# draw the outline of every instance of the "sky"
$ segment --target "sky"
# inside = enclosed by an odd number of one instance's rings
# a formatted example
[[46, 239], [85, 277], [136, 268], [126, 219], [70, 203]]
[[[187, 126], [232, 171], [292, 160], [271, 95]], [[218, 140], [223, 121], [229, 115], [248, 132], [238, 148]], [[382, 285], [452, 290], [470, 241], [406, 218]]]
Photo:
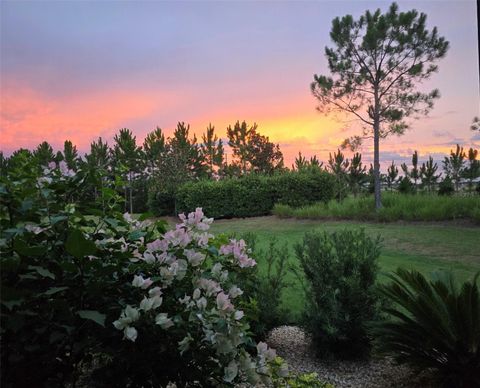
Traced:
[[[159, 126], [170, 136], [179, 120], [188, 123], [199, 138], [209, 124], [214, 125], [219, 136], [225, 139], [227, 126], [243, 120], [250, 124], [257, 123], [259, 132], [279, 144], [289, 167], [300, 150], [307, 157], [315, 154], [323, 161], [338, 147], [343, 139], [358, 132], [358, 123], [323, 115], [316, 110], [317, 102], [309, 90], [314, 74], [329, 74], [324, 46], [331, 46], [329, 34], [332, 19], [349, 13], [358, 18], [365, 10], [388, 9], [390, 1], [177, 1], [2, 1], [0, 6], [0, 149], [7, 154], [21, 147], [32, 149], [45, 139], [56, 149], [61, 149], [66, 138], [74, 142], [82, 154], [88, 151], [91, 141], [100, 136], [112, 143], [113, 136], [121, 128], [131, 128], [141, 145], [146, 134]], [[418, 150], [421, 161], [431, 154], [438, 161], [458, 143], [466, 147], [480, 147], [480, 135], [469, 130], [473, 116], [480, 116], [480, 107], [476, 7], [475, 0], [398, 1], [400, 11], [416, 9], [427, 14], [427, 27], [437, 26], [440, 34], [451, 43], [446, 57], [439, 62], [439, 72], [421, 87], [427, 89], [440, 88], [441, 97], [428, 117], [413, 122], [405, 136], [386, 139], [380, 144], [383, 165], [393, 160], [399, 163], [410, 159], [414, 150]], [[371, 144], [367, 141], [361, 150], [367, 163], [372, 159]]]

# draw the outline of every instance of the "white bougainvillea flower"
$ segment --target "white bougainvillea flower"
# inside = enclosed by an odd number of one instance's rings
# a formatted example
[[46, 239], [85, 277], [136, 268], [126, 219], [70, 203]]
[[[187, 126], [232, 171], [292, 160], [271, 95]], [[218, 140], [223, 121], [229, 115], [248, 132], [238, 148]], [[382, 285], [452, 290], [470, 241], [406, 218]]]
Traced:
[[174, 325], [173, 321], [169, 318], [167, 313], [158, 313], [155, 319], [155, 323], [161, 326], [165, 330]]
[[140, 309], [147, 311], [160, 307], [163, 301], [162, 297], [161, 297], [157, 295], [150, 298], [148, 298], [144, 297], [140, 304]]
[[120, 330], [122, 330], [128, 326], [130, 324], [138, 320], [140, 315], [138, 309], [134, 308], [129, 305], [128, 304], [124, 310], [123, 310], [119, 319], [113, 322], [114, 327]]
[[64, 161], [60, 161], [59, 165], [59, 169], [63, 177], [71, 177], [75, 176], [75, 171], [69, 169], [67, 163]]
[[194, 267], [199, 266], [205, 259], [206, 255], [200, 252], [198, 252], [192, 249], [184, 249], [184, 253], [187, 258], [188, 262]]
[[259, 342], [257, 345], [257, 352], [260, 357], [264, 356], [266, 360], [271, 361], [276, 358], [276, 351], [273, 349], [269, 348], [267, 344], [264, 342]]
[[137, 338], [138, 334], [137, 330], [133, 327], [126, 327], [124, 330], [124, 337], [129, 340], [133, 342], [135, 342], [136, 338]]
[[232, 359], [228, 365], [228, 366], [224, 368], [224, 381], [231, 383], [236, 377], [238, 373], [238, 365], [236, 361]]
[[147, 289], [149, 286], [153, 284], [153, 281], [149, 278], [145, 279], [140, 275], [134, 275], [134, 280], [133, 278], [132, 284], [134, 287], [138, 287], [143, 289]]
[[201, 310], [205, 310], [207, 306], [207, 299], [205, 297], [201, 297], [196, 303], [198, 309]]
[[221, 263], [218, 263], [214, 264], [211, 270], [212, 274], [214, 275], [218, 275], [220, 274], [223, 267], [222, 267]]
[[240, 310], [236, 310], [234, 314], [235, 320], [241, 320], [244, 316], [244, 312]]
[[209, 279], [202, 278], [198, 281], [198, 285], [201, 289], [205, 290], [207, 296], [210, 296], [219, 292], [221, 289], [219, 285], [216, 281]]
[[160, 287], [156, 286], [148, 291], [149, 296], [151, 297], [156, 296], [160, 296], [162, 295], [162, 291]]
[[36, 235], [41, 233], [48, 228], [41, 228], [40, 226], [32, 224], [26, 224], [24, 227], [27, 231]]
[[194, 300], [196, 300], [200, 298], [201, 294], [200, 288], [199, 290], [197, 287], [194, 291], [192, 296]]
[[229, 296], [233, 299], [243, 294], [243, 291], [235, 285], [231, 287], [229, 291]]
[[164, 252], [167, 251], [168, 247], [168, 241], [164, 239], [159, 239], [147, 244], [147, 249], [152, 252], [160, 251]]
[[219, 292], [216, 298], [217, 308], [222, 311], [231, 311], [233, 310], [233, 306], [228, 296], [223, 292]]
[[146, 262], [146, 263], [151, 264], [155, 263], [157, 259], [156, 258], [152, 253], [147, 250], [147, 252], [146, 250], [141, 258]]

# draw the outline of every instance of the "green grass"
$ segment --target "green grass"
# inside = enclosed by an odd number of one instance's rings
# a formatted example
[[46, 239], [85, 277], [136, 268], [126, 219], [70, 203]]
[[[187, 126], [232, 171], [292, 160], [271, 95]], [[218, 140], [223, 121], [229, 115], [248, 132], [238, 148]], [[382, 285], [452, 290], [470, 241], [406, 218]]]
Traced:
[[[476, 271], [480, 271], [480, 228], [473, 226], [464, 226], [453, 223], [408, 223], [404, 222], [390, 223], [370, 223], [350, 221], [330, 221], [287, 219], [282, 219], [274, 216], [243, 219], [227, 220], [217, 220], [212, 226], [213, 233], [235, 233], [239, 235], [250, 231], [256, 234], [259, 248], [266, 248], [269, 240], [275, 236], [279, 243], [287, 243], [289, 248], [290, 263], [295, 265], [296, 261], [293, 248], [294, 244], [301, 241], [305, 232], [313, 230], [320, 230], [333, 231], [346, 228], [355, 228], [364, 227], [368, 235], [375, 236], [380, 234], [383, 239], [383, 247], [379, 262], [381, 272], [380, 281], [385, 281], [385, 273], [393, 271], [399, 267], [414, 268], [428, 276], [434, 271], [443, 270], [451, 270], [459, 281], [463, 281], [472, 278]], [[289, 310], [292, 322], [298, 319], [304, 307], [304, 296], [301, 285], [291, 272], [287, 279], [293, 284], [284, 292], [283, 299], [284, 306]], [[260, 261], [259, 266], [261, 272], [264, 268]]]
[[467, 219], [480, 223], [480, 196], [443, 196], [422, 194], [410, 195], [386, 192], [382, 194], [383, 207], [379, 212], [375, 212], [373, 196], [354, 198], [350, 197], [341, 202], [331, 201], [327, 204], [321, 203], [298, 208], [277, 204], [272, 212], [279, 217], [291, 217], [311, 219], [350, 219], [359, 220], [396, 221], [400, 220], [411, 221], [439, 221], [444, 220]]

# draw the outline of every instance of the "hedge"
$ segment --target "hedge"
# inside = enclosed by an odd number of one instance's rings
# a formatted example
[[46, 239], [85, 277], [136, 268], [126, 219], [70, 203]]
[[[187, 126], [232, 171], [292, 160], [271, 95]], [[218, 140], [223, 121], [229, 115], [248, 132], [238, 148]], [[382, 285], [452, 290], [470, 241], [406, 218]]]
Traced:
[[176, 195], [176, 209], [178, 213], [191, 211], [200, 206], [207, 216], [217, 218], [248, 217], [265, 215], [270, 214], [275, 204], [280, 203], [295, 207], [308, 205], [320, 201], [328, 202], [334, 195], [334, 178], [326, 172], [315, 171], [313, 172], [288, 172], [272, 176], [265, 176], [252, 174], [244, 177], [227, 179], [216, 181], [208, 181], [190, 182], [180, 187]]

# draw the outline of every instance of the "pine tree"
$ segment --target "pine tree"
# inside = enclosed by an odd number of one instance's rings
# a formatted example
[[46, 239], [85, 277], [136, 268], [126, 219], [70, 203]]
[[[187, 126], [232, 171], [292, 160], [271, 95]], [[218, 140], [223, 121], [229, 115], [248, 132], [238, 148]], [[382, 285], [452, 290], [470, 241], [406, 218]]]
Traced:
[[125, 206], [125, 211], [133, 212], [133, 183], [136, 173], [142, 170], [142, 166], [141, 162], [142, 158], [142, 152], [141, 147], [138, 147], [136, 143], [136, 139], [131, 130], [124, 128], [119, 130], [119, 133], [114, 136], [113, 160], [116, 171], [125, 177], [126, 183], [124, 188]]
[[387, 187], [391, 190], [392, 190], [392, 187], [396, 180], [398, 176], [398, 169], [395, 165], [393, 160], [391, 164], [388, 168], [386, 178], [387, 183]]
[[328, 167], [336, 179], [336, 196], [337, 200], [342, 200], [346, 197], [347, 181], [347, 173], [349, 165], [349, 161], [339, 149], [337, 149], [337, 152], [332, 155], [331, 153], [329, 154]]
[[202, 137], [203, 142], [200, 146], [201, 157], [207, 167], [207, 173], [209, 177], [213, 177], [215, 173], [221, 170], [223, 165], [224, 153], [223, 143], [221, 139], [219, 139], [215, 132], [214, 125], [213, 127], [210, 123]]
[[348, 170], [348, 180], [350, 188], [356, 198], [362, 184], [366, 178], [366, 166], [363, 165], [361, 159], [361, 153], [355, 153], [352, 158]]
[[438, 164], [433, 162], [433, 158], [429, 155], [429, 160], [425, 163], [423, 163], [420, 170], [420, 174], [422, 185], [427, 187], [428, 192], [432, 192], [435, 185], [437, 181], [441, 176], [441, 174], [436, 175], [438, 168]]
[[468, 159], [468, 165], [464, 168], [463, 175], [464, 178], [468, 179], [469, 183], [468, 183], [470, 191], [473, 186], [473, 182], [476, 178], [480, 177], [480, 160], [477, 160], [478, 154], [478, 150], [470, 148], [467, 155]]
[[40, 167], [47, 166], [50, 162], [54, 161], [55, 157], [52, 146], [47, 142], [45, 140], [44, 142], [40, 143], [35, 150], [34, 149], [33, 155], [37, 162], [37, 163]]
[[313, 94], [320, 102], [318, 109], [324, 112], [335, 111], [353, 116], [362, 126], [362, 136], [356, 136], [345, 143], [358, 146], [364, 138], [372, 138], [374, 154], [375, 200], [376, 209], [381, 208], [380, 173], [380, 140], [392, 134], [402, 135], [408, 126], [407, 118], [429, 113], [439, 95], [438, 89], [426, 94], [415, 87], [439, 69], [435, 63], [446, 55], [450, 43], [439, 35], [436, 26], [430, 32], [426, 27], [427, 16], [414, 10], [399, 13], [397, 4], [393, 3], [384, 15], [378, 8], [373, 14], [369, 10], [356, 21], [350, 14], [333, 20], [330, 36], [334, 44], [333, 48], [326, 47], [325, 51], [331, 76], [315, 75], [311, 88]]
[[457, 144], [455, 151], [450, 151], [450, 157], [445, 157], [443, 163], [445, 172], [448, 177], [453, 181], [455, 186], [455, 190], [458, 191], [459, 189], [459, 184], [464, 171], [465, 158], [466, 156], [462, 146], [461, 147]]

